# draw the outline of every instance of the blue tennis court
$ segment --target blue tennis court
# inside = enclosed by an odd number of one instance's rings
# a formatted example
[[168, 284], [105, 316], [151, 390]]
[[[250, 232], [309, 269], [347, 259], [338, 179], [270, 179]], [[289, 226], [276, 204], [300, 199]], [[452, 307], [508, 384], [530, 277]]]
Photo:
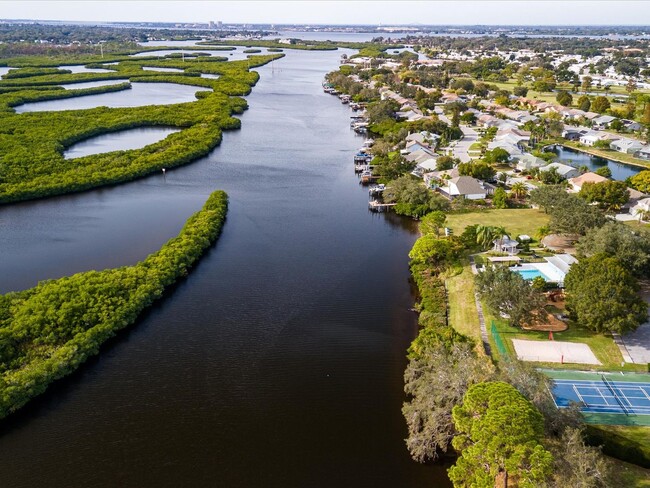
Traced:
[[604, 413], [634, 415], [650, 415], [650, 383], [612, 381], [602, 376], [600, 380], [595, 381], [555, 379], [552, 393], [555, 399], [556, 405], [560, 408], [569, 406], [569, 402], [577, 402], [583, 406], [582, 411], [588, 413]]

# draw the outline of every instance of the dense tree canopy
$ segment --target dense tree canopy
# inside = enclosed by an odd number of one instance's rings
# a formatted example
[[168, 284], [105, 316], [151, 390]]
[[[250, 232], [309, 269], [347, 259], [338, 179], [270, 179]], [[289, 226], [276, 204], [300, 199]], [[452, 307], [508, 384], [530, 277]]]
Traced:
[[629, 270], [638, 277], [650, 277], [650, 232], [643, 230], [635, 231], [626, 225], [618, 222], [610, 221], [601, 227], [589, 229], [586, 233], [578, 242], [576, 247], [580, 255], [589, 257], [598, 254], [604, 254], [618, 259], [625, 268]]
[[0, 296], [0, 418], [16, 410], [46, 389], [50, 383], [72, 372], [90, 356], [98, 353], [101, 344], [122, 329], [134, 323], [140, 313], [160, 297], [165, 289], [186, 273], [218, 236], [225, 219], [227, 208], [227, 195], [223, 192], [214, 192], [201, 210], [189, 218], [178, 236], [167, 242], [160, 250], [134, 266], [81, 273], [68, 277], [42, 282], [32, 289]]
[[477, 274], [475, 279], [477, 292], [489, 308], [500, 315], [508, 317], [512, 326], [519, 326], [526, 323], [531, 323], [536, 314], [540, 311], [546, 302], [544, 296], [519, 274], [513, 272], [505, 266], [487, 266], [481, 273]]
[[581, 325], [598, 332], [615, 332], [622, 333], [634, 330], [647, 319], [647, 304], [638, 294], [639, 286], [637, 281], [629, 270], [615, 257], [610, 257], [604, 254], [596, 254], [572, 266], [565, 279], [566, 305], [573, 319]]
[[464, 397], [463, 404], [454, 407], [452, 416], [459, 434], [453, 440], [454, 447], [462, 452], [456, 463], [448, 472], [455, 487], [479, 487], [508, 486], [508, 480], [512, 479], [514, 485], [524, 488], [533, 488], [543, 485], [551, 473], [553, 458], [541, 443], [543, 435], [543, 418], [539, 411], [511, 385], [501, 382], [486, 382], [471, 386]]

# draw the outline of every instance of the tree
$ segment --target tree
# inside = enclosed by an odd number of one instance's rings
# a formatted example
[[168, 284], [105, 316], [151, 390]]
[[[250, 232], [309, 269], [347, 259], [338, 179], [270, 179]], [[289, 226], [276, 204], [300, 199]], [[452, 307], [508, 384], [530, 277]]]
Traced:
[[467, 111], [460, 116], [460, 121], [464, 122], [465, 124], [472, 125], [476, 122], [476, 116], [473, 112]]
[[438, 171], [449, 170], [453, 168], [452, 167], [460, 161], [450, 156], [444, 155], [438, 158], [436, 162], [436, 167]]
[[599, 113], [603, 113], [607, 111], [611, 106], [610, 102], [607, 97], [601, 96], [597, 96], [592, 103], [591, 107], [593, 111]]
[[599, 228], [589, 229], [586, 233], [578, 242], [576, 246], [580, 256], [590, 257], [596, 254], [604, 254], [618, 259], [623, 265], [627, 269], [639, 278], [650, 277], [650, 236], [646, 230], [636, 231], [625, 225], [611, 220]]
[[493, 206], [498, 209], [502, 209], [507, 208], [507, 195], [504, 189], [498, 186], [494, 192], [492, 199]]
[[611, 178], [612, 174], [611, 170], [608, 166], [604, 166], [599, 168], [594, 172], [597, 174], [606, 178]]
[[578, 105], [579, 109], [586, 112], [590, 111], [591, 106], [591, 102], [589, 97], [586, 95], [582, 95], [578, 100]]
[[596, 254], [572, 265], [565, 279], [566, 305], [572, 319], [576, 321], [581, 325], [600, 333], [607, 332], [623, 333], [634, 330], [647, 319], [648, 306], [638, 293], [639, 287], [637, 280], [633, 276], [616, 257], [610, 257], [605, 254]]
[[591, 87], [593, 80], [594, 79], [590, 76], [584, 76], [582, 80], [582, 90], [585, 92], [589, 91], [589, 90]]
[[480, 162], [472, 162], [462, 163], [458, 164], [458, 168], [460, 175], [468, 175], [481, 180], [488, 181], [492, 180], [496, 173], [493, 167], [487, 163], [479, 161]]
[[611, 141], [606, 139], [598, 139], [600, 140], [595, 141], [593, 145], [594, 148], [603, 149], [610, 149], [611, 143]]
[[513, 88], [513, 93], [515, 96], [522, 97], [526, 97], [526, 96], [528, 92], [528, 88], [523, 86], [517, 86]]
[[564, 182], [565, 180], [564, 176], [561, 175], [556, 167], [552, 167], [550, 168], [539, 172], [539, 179], [546, 185], [558, 185]]
[[630, 181], [633, 188], [643, 193], [650, 193], [650, 170], [644, 170], [631, 177]]
[[517, 200], [525, 198], [528, 194], [528, 189], [524, 182], [519, 181], [512, 184], [511, 189], [511, 195]]
[[530, 194], [530, 198], [532, 203], [544, 209], [545, 213], [549, 213], [552, 208], [558, 205], [561, 205], [564, 200], [569, 197], [567, 193], [563, 187], [559, 185], [545, 185], [532, 190]]
[[446, 220], [446, 214], [441, 211], [435, 211], [427, 214], [423, 217], [420, 223], [420, 229], [423, 234], [434, 234], [439, 237], [439, 230], [444, 224]]
[[425, 234], [417, 240], [409, 253], [409, 257], [413, 262], [425, 264], [431, 268], [440, 269], [449, 264], [457, 260], [463, 247], [457, 237], [451, 237], [439, 238], [432, 234]]
[[539, 411], [513, 387], [503, 382], [484, 382], [471, 386], [463, 398], [463, 404], [453, 408], [452, 415], [458, 434], [452, 441], [454, 448], [462, 452], [456, 463], [449, 471], [449, 476], [455, 487], [481, 487], [508, 486], [509, 477], [516, 479], [516, 486], [525, 487], [534, 487], [543, 485], [551, 473], [553, 457], [542, 445], [543, 429], [543, 418]]
[[440, 195], [431, 191], [422, 184], [421, 181], [407, 175], [398, 178], [388, 183], [383, 193], [384, 201], [388, 203], [396, 203], [395, 210], [398, 214], [411, 216], [417, 218], [421, 217], [432, 211], [439, 210], [447, 210], [450, 206], [448, 201]]
[[608, 180], [603, 182], [593, 183], [590, 182], [584, 183], [579, 193], [580, 197], [585, 199], [588, 203], [596, 203], [602, 208], [609, 210], [618, 209], [628, 201], [630, 194], [626, 184], [621, 181]]
[[600, 210], [586, 202], [585, 200], [575, 195], [566, 194], [566, 197], [562, 197], [560, 201], [555, 204], [549, 209], [550, 218], [549, 227], [553, 232], [563, 234], [577, 234], [584, 235], [588, 229], [602, 226], [606, 222], [606, 218]]
[[497, 163], [507, 163], [510, 158], [510, 154], [503, 148], [498, 147], [494, 149], [486, 151], [483, 156], [483, 160], [488, 163], [492, 164]]
[[572, 95], [567, 92], [563, 90], [562, 90], [557, 93], [556, 98], [557, 102], [561, 105], [568, 107], [572, 105], [573, 99]]
[[482, 248], [487, 249], [491, 246], [496, 239], [499, 239], [507, 235], [507, 233], [504, 227], [477, 225], [475, 235], [476, 233], [476, 243], [480, 245]]
[[583, 439], [583, 434], [581, 428], [571, 427], [564, 430], [552, 451], [554, 455], [554, 466], [552, 479], [554, 487], [595, 488], [607, 488], [616, 484], [611, 477], [610, 468], [599, 448], [587, 446]]
[[408, 428], [407, 447], [413, 459], [419, 462], [437, 459], [442, 453], [446, 453], [456, 432], [452, 417], [452, 408], [460, 403], [470, 385], [487, 380], [491, 372], [489, 363], [475, 354], [471, 343], [459, 341], [448, 345], [435, 341], [427, 348], [426, 353], [410, 360], [404, 375], [405, 391], [409, 398], [404, 404], [402, 409]]
[[546, 303], [545, 296], [531, 286], [529, 282], [524, 279], [521, 274], [512, 272], [509, 268], [502, 266], [487, 266], [484, 271], [476, 275], [475, 280], [477, 293], [484, 299], [488, 307], [499, 315], [509, 317], [511, 326], [520, 326], [526, 323], [531, 323]]

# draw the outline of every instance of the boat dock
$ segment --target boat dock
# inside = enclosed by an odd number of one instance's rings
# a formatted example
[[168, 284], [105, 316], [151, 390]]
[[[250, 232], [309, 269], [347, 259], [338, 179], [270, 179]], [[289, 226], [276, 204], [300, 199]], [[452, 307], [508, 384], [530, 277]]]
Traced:
[[376, 200], [373, 200], [368, 203], [368, 207], [370, 211], [377, 212], [385, 212], [391, 210], [389, 209], [397, 204], [395, 203], [383, 203]]

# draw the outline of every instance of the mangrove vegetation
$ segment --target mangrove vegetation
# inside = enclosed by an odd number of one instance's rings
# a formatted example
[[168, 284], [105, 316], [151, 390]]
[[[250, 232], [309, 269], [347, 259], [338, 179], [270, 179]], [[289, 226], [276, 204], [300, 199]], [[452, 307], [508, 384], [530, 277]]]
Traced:
[[190, 269], [219, 236], [226, 217], [228, 199], [224, 192], [216, 191], [208, 199], [201, 210], [190, 217], [178, 236], [168, 241], [161, 249], [135, 265], [100, 271], [89, 271], [58, 279], [41, 282], [32, 289], [0, 295], [0, 418], [14, 412], [34, 397], [44, 392], [51, 383], [73, 372], [89, 357], [98, 353], [101, 345], [120, 330], [134, 324], [141, 313], [164, 294], [165, 289], [187, 274]]

